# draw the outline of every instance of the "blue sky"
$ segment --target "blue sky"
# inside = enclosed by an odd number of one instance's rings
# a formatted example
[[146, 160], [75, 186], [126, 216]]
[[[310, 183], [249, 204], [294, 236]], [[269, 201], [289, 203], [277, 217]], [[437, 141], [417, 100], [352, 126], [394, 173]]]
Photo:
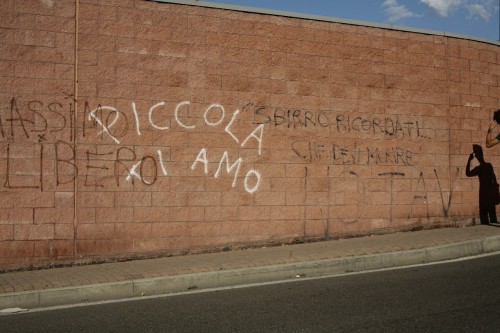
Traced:
[[408, 27], [435, 30], [442, 32], [448, 32], [474, 36], [498, 41], [500, 32], [499, 14], [500, 0], [208, 0], [213, 2], [286, 11], [326, 16], [380, 23], [398, 25]]

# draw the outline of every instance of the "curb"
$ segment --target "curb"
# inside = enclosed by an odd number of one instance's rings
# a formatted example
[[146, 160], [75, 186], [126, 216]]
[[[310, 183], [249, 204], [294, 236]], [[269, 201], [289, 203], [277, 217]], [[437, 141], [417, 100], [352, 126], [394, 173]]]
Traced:
[[189, 290], [199, 290], [224, 287], [238, 286], [256, 283], [270, 282], [295, 279], [299, 277], [314, 277], [333, 276], [356, 272], [429, 263], [500, 251], [500, 236], [494, 236], [480, 239], [427, 248], [396, 252], [381, 253], [300, 263], [273, 265], [260, 267], [191, 274], [97, 284], [82, 286], [0, 294], [0, 309], [19, 307], [31, 309], [82, 303], [86, 303], [127, 298], [183, 292]]

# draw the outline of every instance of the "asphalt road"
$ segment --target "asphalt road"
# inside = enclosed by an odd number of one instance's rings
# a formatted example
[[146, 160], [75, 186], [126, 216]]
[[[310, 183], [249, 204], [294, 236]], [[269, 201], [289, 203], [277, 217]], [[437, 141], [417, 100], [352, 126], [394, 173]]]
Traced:
[[354, 332], [358, 331], [381, 332], [498, 332], [500, 325], [500, 254], [471, 260], [412, 268], [269, 285], [247, 288], [233, 289], [81, 307], [0, 316], [0, 332]]

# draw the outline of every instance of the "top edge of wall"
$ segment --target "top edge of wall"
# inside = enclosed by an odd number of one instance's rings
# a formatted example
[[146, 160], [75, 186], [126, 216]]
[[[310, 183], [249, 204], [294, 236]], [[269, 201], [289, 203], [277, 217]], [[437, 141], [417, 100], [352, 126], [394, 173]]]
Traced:
[[441, 36], [468, 40], [486, 43], [500, 46], [500, 41], [493, 40], [474, 36], [441, 31], [415, 28], [388, 24], [384, 24], [358, 20], [345, 19], [341, 18], [309, 14], [276, 10], [260, 8], [226, 4], [195, 0], [146, 0], [149, 1], [203, 7], [252, 13], [286, 17], [303, 19], [344, 24], [393, 30], [407, 32]]

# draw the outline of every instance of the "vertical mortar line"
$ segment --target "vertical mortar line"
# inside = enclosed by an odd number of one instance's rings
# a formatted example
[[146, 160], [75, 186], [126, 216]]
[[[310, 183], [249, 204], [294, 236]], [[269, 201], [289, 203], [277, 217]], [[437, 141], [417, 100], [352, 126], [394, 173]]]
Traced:
[[[449, 182], [450, 186], [449, 199], [451, 199], [451, 116], [450, 93], [450, 61], [449, 56], [450, 58], [449, 47], [449, 37], [445, 37], [445, 45], [446, 67], [446, 80], [447, 86], [446, 95], [446, 99], [448, 111], [448, 166], [448, 174]], [[449, 217], [448, 212], [446, 218], [448, 221]], [[449, 211], [450, 206], [448, 206]], [[450, 203], [451, 205], [451, 200]]]
[[393, 181], [394, 177], [395, 176], [391, 175], [390, 190], [390, 223], [391, 227], [393, 224], [393, 216], [392, 212], [393, 202]]
[[304, 233], [303, 231], [304, 237], [306, 236], [307, 218], [307, 185], [308, 169], [309, 168], [305, 167], [304, 186], [304, 211], [303, 215], [304, 217]]
[[331, 190], [330, 171], [330, 167], [328, 164], [327, 171], [328, 190], [327, 199], [327, 217], [326, 230], [326, 234], [327, 238], [329, 236], [330, 226], [330, 215], [331, 195]]
[[[77, 131], [78, 95], [78, 51], [79, 43], [78, 45], [79, 35], [79, 0], [75, 0], [75, 38], [74, 61], [74, 101], [73, 124], [74, 128], [70, 130], [73, 132], [73, 141], [74, 159], [75, 167], [77, 164]], [[73, 230], [73, 259], [76, 259], [77, 247], [76, 249], [77, 223], [77, 173], [74, 178], [74, 201]]]

